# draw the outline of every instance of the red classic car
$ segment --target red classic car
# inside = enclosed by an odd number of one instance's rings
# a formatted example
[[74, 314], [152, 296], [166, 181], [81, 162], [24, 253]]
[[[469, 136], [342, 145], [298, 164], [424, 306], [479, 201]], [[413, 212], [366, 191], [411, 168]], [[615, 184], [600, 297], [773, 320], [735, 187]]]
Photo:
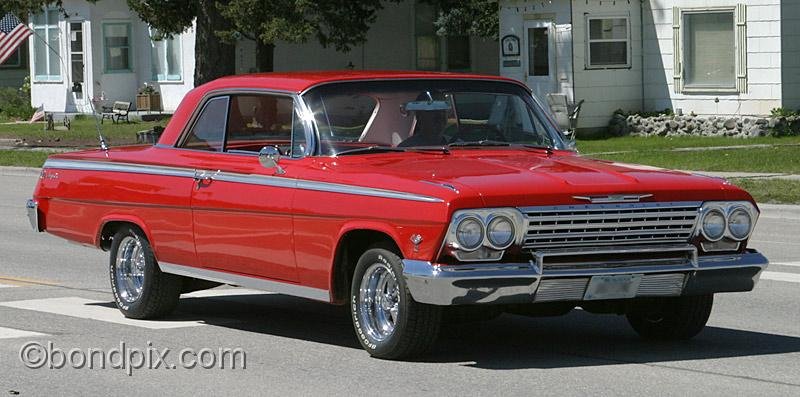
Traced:
[[649, 167], [586, 159], [576, 154], [548, 114], [524, 84], [505, 78], [464, 74], [352, 71], [250, 75], [222, 78], [189, 92], [155, 145], [102, 149], [53, 155], [45, 163], [37, 188], [27, 206], [33, 229], [110, 251], [109, 277], [118, 308], [128, 317], [140, 319], [164, 316], [174, 309], [181, 293], [226, 283], [350, 306], [356, 336], [368, 353], [381, 358], [399, 358], [421, 353], [434, 344], [442, 321], [488, 318], [506, 312], [528, 315], [558, 315], [579, 307], [589, 312], [625, 314], [636, 332], [646, 338], [673, 339], [694, 337], [707, 323], [715, 293], [752, 290], [768, 260], [746, 245], [760, 211], [749, 194], [724, 180]]

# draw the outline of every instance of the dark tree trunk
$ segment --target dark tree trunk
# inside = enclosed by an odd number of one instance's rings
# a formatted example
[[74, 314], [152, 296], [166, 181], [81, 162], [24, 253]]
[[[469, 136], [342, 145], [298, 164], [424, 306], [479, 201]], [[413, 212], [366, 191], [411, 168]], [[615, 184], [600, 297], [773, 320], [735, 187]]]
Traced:
[[197, 19], [195, 59], [196, 63], [194, 79], [195, 87], [220, 77], [235, 74], [235, 45], [225, 43], [213, 32], [230, 29], [230, 24], [221, 15], [216, 6], [216, 0], [201, 0]]
[[256, 41], [256, 68], [258, 72], [270, 72], [274, 71], [274, 51], [275, 47], [274, 44], [266, 44], [260, 41]]

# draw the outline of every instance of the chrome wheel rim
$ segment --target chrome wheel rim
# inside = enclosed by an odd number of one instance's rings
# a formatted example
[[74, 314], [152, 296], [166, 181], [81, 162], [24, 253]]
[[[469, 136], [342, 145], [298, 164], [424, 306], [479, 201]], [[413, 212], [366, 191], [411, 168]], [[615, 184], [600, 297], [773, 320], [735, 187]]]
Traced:
[[375, 263], [368, 268], [364, 274], [360, 285], [358, 305], [359, 317], [363, 329], [370, 338], [380, 342], [391, 336], [395, 329], [399, 315], [400, 297], [399, 284], [394, 274], [386, 264], [380, 263]]
[[125, 236], [119, 245], [115, 261], [116, 265], [115, 270], [116, 275], [115, 279], [116, 289], [118, 295], [120, 299], [127, 303], [132, 303], [138, 300], [142, 293], [144, 281], [144, 275], [146, 263], [144, 247], [138, 238], [131, 236]]

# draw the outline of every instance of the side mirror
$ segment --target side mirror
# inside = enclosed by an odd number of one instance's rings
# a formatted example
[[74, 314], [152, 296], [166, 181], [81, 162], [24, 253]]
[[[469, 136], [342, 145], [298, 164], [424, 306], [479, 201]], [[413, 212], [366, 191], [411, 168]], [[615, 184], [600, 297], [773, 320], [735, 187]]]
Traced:
[[280, 153], [277, 147], [271, 146], [264, 146], [259, 152], [258, 158], [261, 165], [266, 168], [270, 169], [275, 167], [275, 175], [282, 175], [286, 172], [283, 168], [278, 165], [280, 158]]

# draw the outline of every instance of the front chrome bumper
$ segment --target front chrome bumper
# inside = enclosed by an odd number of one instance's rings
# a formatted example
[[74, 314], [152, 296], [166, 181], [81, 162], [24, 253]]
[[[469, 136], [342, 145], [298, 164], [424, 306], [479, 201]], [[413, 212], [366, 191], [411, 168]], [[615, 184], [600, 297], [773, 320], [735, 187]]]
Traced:
[[39, 225], [38, 202], [32, 199], [28, 199], [26, 203], [27, 214], [30, 224], [34, 231], [38, 232], [42, 231]]
[[481, 264], [441, 265], [425, 261], [403, 260], [404, 269], [403, 274], [413, 298], [418, 302], [438, 305], [494, 304], [584, 300], [587, 287], [592, 276], [623, 275], [642, 275], [635, 297], [695, 295], [709, 293], [750, 291], [755, 287], [761, 272], [768, 264], [768, 259], [754, 249], [742, 254], [699, 256], [687, 263], [676, 265], [620, 267], [573, 270], [544, 271], [536, 262], [504, 264], [493, 263]]

